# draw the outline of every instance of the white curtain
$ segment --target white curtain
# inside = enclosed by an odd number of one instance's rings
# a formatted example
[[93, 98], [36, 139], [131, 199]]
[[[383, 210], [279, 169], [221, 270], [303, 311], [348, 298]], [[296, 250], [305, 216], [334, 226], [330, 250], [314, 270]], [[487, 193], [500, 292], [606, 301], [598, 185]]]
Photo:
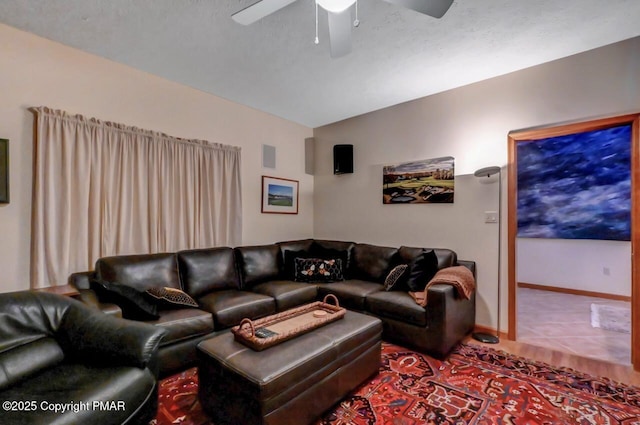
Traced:
[[40, 107], [31, 109], [36, 115], [36, 126], [32, 236], [31, 288], [66, 284], [69, 273], [93, 269], [97, 258], [112, 255], [169, 252], [185, 249], [241, 244], [241, 203], [240, 148], [196, 140], [178, 139], [159, 133]]

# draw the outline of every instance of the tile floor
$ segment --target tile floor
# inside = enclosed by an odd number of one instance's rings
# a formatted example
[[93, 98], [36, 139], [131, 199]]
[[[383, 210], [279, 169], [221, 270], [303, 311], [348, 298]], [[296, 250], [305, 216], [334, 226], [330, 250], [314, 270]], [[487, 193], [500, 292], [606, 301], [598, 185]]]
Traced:
[[620, 306], [630, 306], [630, 302], [618, 301], [525, 288], [518, 288], [517, 299], [518, 306], [517, 329], [517, 341], [567, 352], [586, 357], [590, 357], [615, 363], [627, 365], [631, 363], [630, 354], [631, 334], [591, 327], [591, 303], [597, 302]]

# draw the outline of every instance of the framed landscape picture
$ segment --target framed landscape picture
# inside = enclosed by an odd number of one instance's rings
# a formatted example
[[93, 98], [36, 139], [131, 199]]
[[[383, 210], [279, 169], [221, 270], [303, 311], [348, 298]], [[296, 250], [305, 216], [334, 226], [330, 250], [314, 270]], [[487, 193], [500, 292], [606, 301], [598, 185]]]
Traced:
[[291, 214], [298, 214], [298, 203], [299, 181], [267, 176], [262, 176], [262, 213]]
[[449, 156], [424, 160], [420, 160], [392, 165], [383, 166], [383, 204], [411, 204], [434, 203], [454, 203], [454, 158]]
[[6, 139], [0, 139], [0, 203], [9, 203], [9, 141]]

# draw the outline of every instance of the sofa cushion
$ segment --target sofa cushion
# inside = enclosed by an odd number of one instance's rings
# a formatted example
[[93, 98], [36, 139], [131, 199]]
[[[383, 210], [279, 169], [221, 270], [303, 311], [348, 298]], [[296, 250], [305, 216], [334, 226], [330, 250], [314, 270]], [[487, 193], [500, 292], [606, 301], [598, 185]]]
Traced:
[[276, 280], [280, 277], [281, 261], [281, 256], [280, 249], [278, 245], [273, 244], [271, 245], [251, 246], [235, 248], [235, 251], [242, 282], [241, 289], [250, 289], [253, 285], [270, 280]]
[[148, 288], [146, 292], [157, 304], [159, 309], [170, 309], [194, 307], [198, 307], [197, 302], [182, 290], [174, 288], [158, 287]]
[[103, 302], [112, 303], [118, 305], [121, 309], [123, 318], [134, 320], [154, 320], [158, 318], [157, 305], [145, 292], [130, 286], [117, 283], [100, 280], [93, 280], [91, 283], [93, 289]]
[[367, 311], [379, 317], [388, 318], [419, 326], [423, 327], [427, 325], [426, 312], [425, 308], [419, 306], [407, 292], [393, 291], [383, 291], [369, 294], [366, 298], [366, 311]]
[[351, 262], [351, 278], [365, 280], [379, 283], [383, 283], [389, 271], [393, 268], [395, 256], [398, 254], [398, 249], [390, 247], [385, 247], [366, 244], [356, 244], [353, 248]]
[[322, 245], [314, 243], [310, 250], [310, 256], [316, 258], [331, 260], [340, 259], [342, 264], [343, 269], [342, 273], [345, 278], [349, 268], [351, 254], [351, 250], [342, 249], [338, 249], [323, 247]]
[[299, 240], [279, 242], [276, 244], [280, 247], [281, 255], [281, 268], [282, 266], [281, 274], [285, 279], [294, 280], [294, 266], [293, 261], [296, 256], [304, 257], [307, 256], [313, 242], [313, 239], [305, 239], [303, 240]]
[[417, 292], [424, 290], [427, 284], [435, 275], [438, 270], [438, 260], [434, 251], [430, 250], [424, 252], [412, 261], [409, 267], [409, 276], [406, 282], [409, 291]]
[[348, 242], [327, 240], [314, 240], [310, 250], [313, 255], [319, 258], [342, 258], [344, 266], [345, 278], [349, 278], [348, 274], [351, 266], [351, 259], [353, 248], [356, 245], [352, 242]]
[[317, 284], [318, 290], [318, 298], [322, 299], [328, 294], [334, 294], [338, 299], [341, 306], [350, 309], [361, 311], [365, 311], [365, 300], [368, 295], [379, 291], [383, 291], [384, 287], [382, 284], [360, 280], [352, 279], [347, 281], [325, 284], [323, 283]]
[[223, 329], [238, 325], [243, 318], [257, 319], [276, 312], [276, 305], [275, 301], [272, 297], [265, 295], [246, 291], [232, 290], [220, 290], [201, 297], [197, 300], [202, 309], [206, 310], [212, 313], [216, 329]]
[[[433, 248], [434, 251], [438, 259], [438, 269], [449, 267], [457, 264], [457, 256], [455, 252], [449, 249], [437, 248]], [[423, 252], [432, 248], [423, 248], [401, 246], [399, 249], [399, 263], [408, 264]]]
[[60, 363], [64, 360], [64, 353], [62, 349], [55, 339], [48, 337], [43, 337], [34, 341], [8, 349], [3, 350], [0, 354], [0, 363], [2, 366], [0, 369], [0, 390], [3, 390], [13, 385]]
[[130, 286], [143, 291], [151, 287], [157, 286], [170, 287], [181, 289], [180, 280], [178, 272], [176, 255], [172, 253], [162, 253], [161, 254], [127, 255], [100, 258], [96, 263], [96, 270], [97, 276], [100, 281], [114, 282]]
[[295, 266], [294, 280], [300, 282], [312, 283], [315, 282], [324, 282], [324, 283], [340, 281], [344, 280], [343, 271], [343, 261], [339, 258], [332, 259], [310, 258], [295, 258], [294, 262]]
[[295, 280], [295, 258], [308, 258], [312, 257], [311, 253], [306, 250], [290, 250], [286, 249], [283, 254], [282, 277], [289, 280]]
[[161, 341], [160, 347], [167, 346], [182, 340], [190, 339], [198, 336], [208, 334], [214, 332], [214, 323], [212, 315], [210, 312], [194, 308], [185, 308], [181, 309], [165, 310], [159, 312], [159, 316], [158, 320], [147, 322], [164, 329], [168, 332]]
[[311, 285], [304, 283], [278, 280], [274, 281], [264, 282], [253, 287], [251, 291], [269, 296], [275, 299], [277, 312], [279, 312], [308, 303], [315, 301], [317, 294], [317, 289], [316, 285]]
[[[65, 425], [88, 424], [113, 424], [138, 423], [135, 418], [140, 408], [147, 400], [157, 396], [156, 378], [150, 370], [133, 367], [111, 367], [99, 366], [93, 367], [72, 363], [65, 363], [46, 370], [2, 392], [2, 400], [16, 400], [35, 401], [38, 408], [34, 411], [10, 410], [3, 411], [1, 422], [5, 424], [48, 424]], [[89, 406], [93, 406], [93, 401], [114, 402], [114, 409], [91, 408], [87, 409], [69, 409], [64, 412], [53, 410], [54, 405], [67, 406], [71, 403], [85, 403]]]
[[181, 251], [177, 253], [180, 275], [185, 291], [193, 297], [198, 297], [212, 291], [216, 290], [234, 288], [239, 289], [239, 278], [236, 266], [233, 248], [226, 247], [217, 247], [215, 248]]
[[[340, 251], [351, 251], [355, 244], [353, 242], [316, 239], [313, 241], [313, 245], [318, 246], [325, 249], [330, 249]], [[314, 249], [316, 248], [311, 248]]]
[[283, 261], [284, 259], [284, 255], [285, 251], [309, 251], [311, 246], [313, 242], [313, 239], [305, 239], [301, 240], [297, 240], [278, 242], [277, 245], [279, 246], [281, 253]]

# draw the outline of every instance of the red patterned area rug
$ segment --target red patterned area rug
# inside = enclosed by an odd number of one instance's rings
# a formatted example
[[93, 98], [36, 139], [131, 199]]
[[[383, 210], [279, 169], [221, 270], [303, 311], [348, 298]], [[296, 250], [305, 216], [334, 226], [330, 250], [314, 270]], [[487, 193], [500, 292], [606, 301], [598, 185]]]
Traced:
[[[383, 343], [382, 363], [379, 374], [348, 396], [318, 421], [318, 425], [425, 424], [475, 424], [479, 425], [498, 424], [528, 425], [549, 424], [609, 424], [640, 425], [640, 388], [616, 383], [605, 378], [597, 378], [568, 369], [558, 368], [477, 345], [460, 345], [444, 362], [390, 343]], [[161, 381], [158, 416], [150, 425], [182, 424], [187, 425], [213, 425], [202, 410], [197, 397], [197, 370], [194, 368]]]

